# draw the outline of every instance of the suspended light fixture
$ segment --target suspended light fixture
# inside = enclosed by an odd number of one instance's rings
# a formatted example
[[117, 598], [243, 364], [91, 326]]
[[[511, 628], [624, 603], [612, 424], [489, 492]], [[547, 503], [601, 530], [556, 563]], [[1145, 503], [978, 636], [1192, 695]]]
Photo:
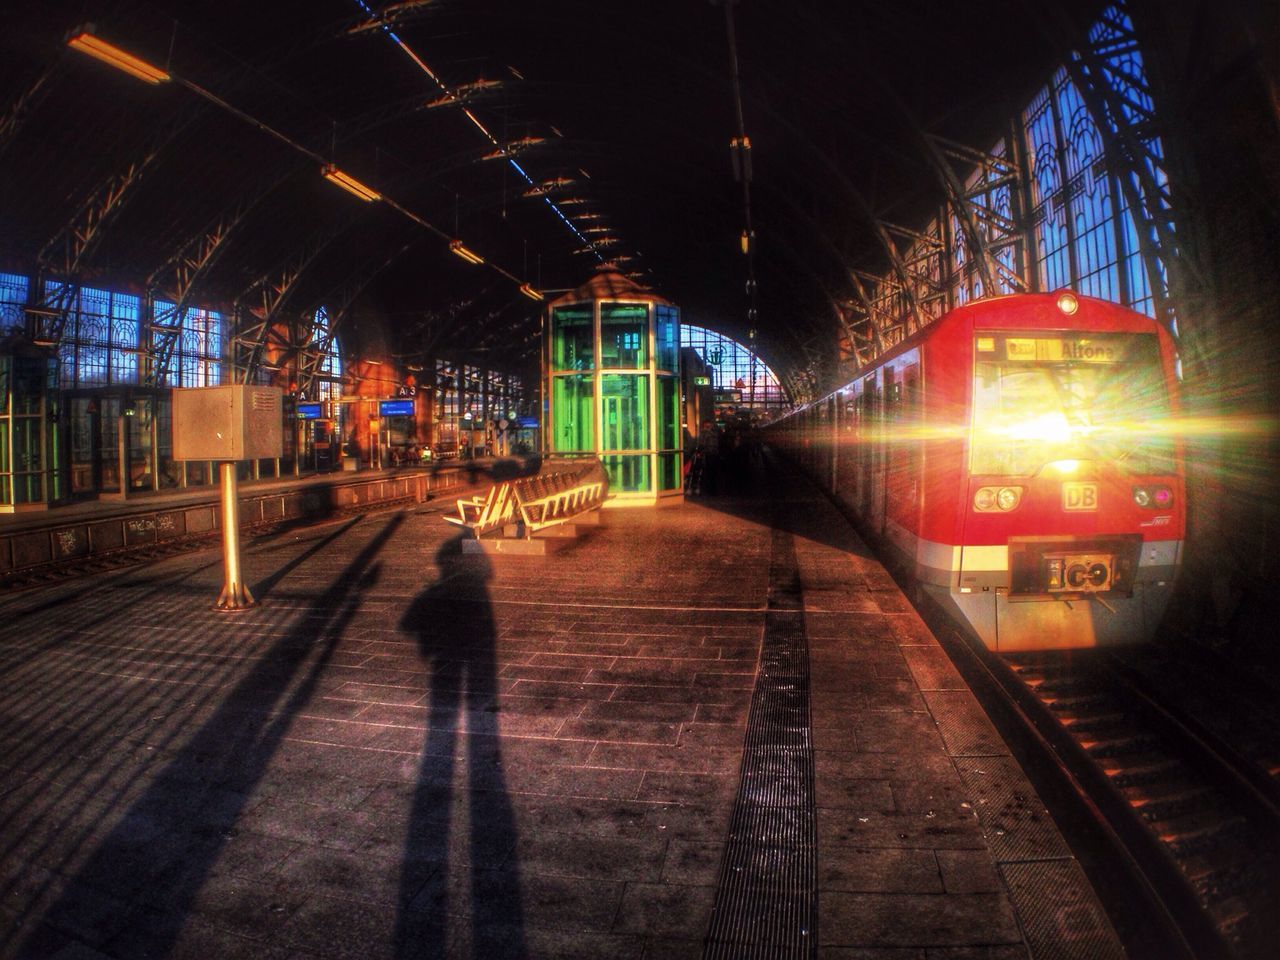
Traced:
[[545, 299], [544, 295], [539, 291], [526, 282], [521, 284], [519, 288], [520, 293], [532, 300], [541, 302]]
[[325, 178], [355, 196], [367, 202], [381, 200], [381, 195], [377, 192], [339, 169], [334, 164], [328, 164], [322, 168], [322, 173]]
[[484, 259], [466, 247], [461, 240], [452, 240], [449, 246], [451, 251], [456, 255], [466, 261], [473, 264], [484, 264]]
[[97, 59], [150, 84], [155, 85], [172, 79], [167, 72], [144, 61], [97, 37], [93, 24], [86, 24], [71, 33], [67, 41], [70, 47]]

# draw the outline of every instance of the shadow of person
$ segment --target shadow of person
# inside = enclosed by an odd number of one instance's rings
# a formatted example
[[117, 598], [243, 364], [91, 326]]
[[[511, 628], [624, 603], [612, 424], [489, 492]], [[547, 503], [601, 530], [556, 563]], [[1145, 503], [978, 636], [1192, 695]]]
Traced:
[[[416, 637], [420, 654], [431, 668], [428, 725], [404, 851], [396, 929], [396, 956], [402, 959], [435, 957], [517, 958], [526, 955], [514, 816], [504, 777], [497, 719], [496, 632], [488, 585], [492, 567], [485, 556], [462, 554], [460, 537], [446, 543], [436, 555], [439, 580], [415, 599], [400, 621], [401, 630]], [[436, 867], [424, 887], [420, 879], [429, 868]]]
[[[187, 921], [239, 821], [266, 776], [296, 717], [321, 688], [326, 672], [381, 571], [380, 553], [405, 519], [398, 512], [377, 531], [284, 634], [248, 661], [253, 664], [231, 687], [209, 686], [209, 714], [163, 768], [146, 777], [149, 785], [96, 845], [40, 917], [27, 928], [20, 945], [10, 947], [20, 928], [0, 929], [0, 956], [39, 960], [56, 955], [99, 955], [79, 940], [102, 946], [112, 956], [167, 958], [178, 948]], [[85, 903], [109, 904], [87, 923]], [[100, 804], [117, 798], [126, 788], [98, 797]]]

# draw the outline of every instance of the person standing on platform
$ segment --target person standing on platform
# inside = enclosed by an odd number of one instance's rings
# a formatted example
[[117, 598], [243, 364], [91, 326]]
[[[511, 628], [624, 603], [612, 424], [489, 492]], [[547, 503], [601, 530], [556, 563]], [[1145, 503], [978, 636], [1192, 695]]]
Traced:
[[719, 430], [712, 421], [704, 421], [698, 438], [697, 449], [701, 462], [701, 481], [696, 492], [711, 495], [717, 493], [721, 460], [721, 436]]

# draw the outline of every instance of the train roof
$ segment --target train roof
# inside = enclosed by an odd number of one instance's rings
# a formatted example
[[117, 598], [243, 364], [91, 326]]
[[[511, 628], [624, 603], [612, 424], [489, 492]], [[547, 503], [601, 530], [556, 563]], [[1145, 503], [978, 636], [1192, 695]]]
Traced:
[[[1053, 292], [1008, 294], [986, 297], [958, 306], [885, 352], [843, 384], [822, 397], [797, 408], [798, 412], [850, 387], [867, 375], [933, 338], [945, 335], [956, 328], [985, 322], [1006, 325], [1015, 318], [1019, 327], [1041, 330], [1069, 329], [1083, 325], [1098, 332], [1154, 332], [1163, 338], [1169, 337], [1168, 331], [1152, 317], [1116, 303], [1063, 290]], [[1060, 302], [1069, 297], [1076, 304], [1073, 313], [1065, 312]]]

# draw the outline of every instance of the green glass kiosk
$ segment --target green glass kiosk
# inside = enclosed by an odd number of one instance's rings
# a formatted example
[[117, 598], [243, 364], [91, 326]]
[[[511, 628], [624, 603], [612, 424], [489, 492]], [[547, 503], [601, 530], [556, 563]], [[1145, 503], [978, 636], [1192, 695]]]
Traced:
[[544, 396], [547, 407], [543, 449], [548, 458], [598, 456], [609, 475], [611, 505], [644, 505], [682, 496], [679, 354], [679, 308], [609, 269], [549, 305], [544, 340]]

